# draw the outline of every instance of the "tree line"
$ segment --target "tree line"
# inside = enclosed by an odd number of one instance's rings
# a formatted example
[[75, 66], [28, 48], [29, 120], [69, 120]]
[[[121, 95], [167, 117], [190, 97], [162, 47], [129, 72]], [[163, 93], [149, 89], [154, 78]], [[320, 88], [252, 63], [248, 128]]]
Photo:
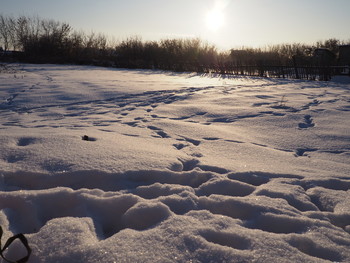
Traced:
[[82, 31], [76, 31], [67, 23], [38, 17], [18, 16], [19, 17], [0, 15], [0, 46], [4, 52], [11, 50], [18, 51], [16, 59], [27, 62], [38, 63], [62, 63], [89, 64], [130, 68], [161, 69], [179, 71], [189, 71], [206, 72], [211, 70], [222, 71], [226, 68], [234, 66], [285, 65], [289, 65], [297, 59], [300, 64], [307, 65], [312, 63], [313, 51], [317, 48], [327, 48], [336, 55], [340, 44], [350, 44], [350, 41], [346, 42], [335, 39], [320, 41], [312, 45], [298, 43], [274, 45], [263, 48], [251, 48], [245, 47], [232, 49], [228, 51], [220, 51], [213, 45], [196, 38], [190, 39], [163, 39], [159, 41], [144, 41], [139, 37], [131, 37], [119, 42], [111, 41], [106, 35], [94, 32], [87, 34]]

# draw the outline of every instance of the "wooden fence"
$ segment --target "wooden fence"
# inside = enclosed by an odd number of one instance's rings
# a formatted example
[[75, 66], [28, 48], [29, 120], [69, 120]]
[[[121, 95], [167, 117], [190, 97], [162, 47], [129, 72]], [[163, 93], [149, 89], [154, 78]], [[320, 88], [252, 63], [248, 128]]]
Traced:
[[[300, 79], [307, 80], [317, 80], [326, 81], [331, 79], [335, 75], [350, 75], [350, 66], [315, 66], [311, 65], [305, 66], [299, 66], [295, 60], [288, 65], [250, 65], [237, 65], [230, 62], [225, 62], [213, 64], [208, 63], [204, 65], [194, 62], [193, 63], [181, 61], [176, 63], [172, 60], [155, 63], [153, 60], [149, 61], [141, 59], [131, 59], [125, 60], [115, 59], [115, 61], [107, 58], [106, 60], [90, 60], [82, 61], [83, 64], [88, 64], [108, 66], [113, 66], [119, 68], [131, 68], [154, 69], [166, 70], [182, 72], [186, 71], [202, 73], [211, 73], [261, 77], [278, 78]], [[0, 52], [0, 61], [6, 62], [23, 61], [28, 62], [28, 59], [23, 52], [16, 52]]]
[[225, 65], [218, 65], [205, 68], [203, 68], [203, 72], [210, 73], [227, 74], [247, 76], [254, 76], [276, 78], [288, 78], [292, 79], [315, 80], [328, 81], [335, 75], [350, 75], [349, 71], [349, 67], [315, 66], [247, 66]]

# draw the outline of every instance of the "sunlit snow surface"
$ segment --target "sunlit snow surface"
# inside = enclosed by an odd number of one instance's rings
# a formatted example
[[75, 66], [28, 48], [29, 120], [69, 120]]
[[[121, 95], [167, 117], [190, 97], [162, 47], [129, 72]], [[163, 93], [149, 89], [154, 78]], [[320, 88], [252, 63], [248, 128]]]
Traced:
[[[0, 74], [0, 221], [5, 233], [3, 240], [20, 232], [25, 234], [33, 251], [30, 263], [116, 262], [350, 262], [350, 85], [346, 78], [327, 82], [231, 77], [151, 71], [123, 70], [77, 66], [35, 65], [10, 65], [6, 70], [2, 68]], [[15, 259], [24, 254], [24, 249], [16, 242], [4, 253]]]

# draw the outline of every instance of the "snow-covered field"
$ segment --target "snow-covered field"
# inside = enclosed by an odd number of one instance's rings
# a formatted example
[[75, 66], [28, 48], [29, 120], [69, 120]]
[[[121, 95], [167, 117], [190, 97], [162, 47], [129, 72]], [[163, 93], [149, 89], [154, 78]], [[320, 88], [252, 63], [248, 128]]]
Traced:
[[[10, 66], [0, 73], [0, 224], [4, 230], [3, 242], [13, 234], [24, 233], [33, 251], [29, 262], [72, 263], [103, 262], [350, 262], [350, 86], [345, 79], [326, 82], [194, 75], [154, 71], [122, 70], [91, 67], [23, 64]], [[18, 241], [5, 252], [9, 258], [18, 259], [26, 253]]]

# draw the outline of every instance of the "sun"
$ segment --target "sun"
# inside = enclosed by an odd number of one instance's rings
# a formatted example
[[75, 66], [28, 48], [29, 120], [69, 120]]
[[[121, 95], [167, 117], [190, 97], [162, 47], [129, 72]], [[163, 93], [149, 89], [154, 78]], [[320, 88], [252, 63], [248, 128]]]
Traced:
[[224, 26], [224, 15], [222, 11], [218, 9], [214, 9], [214, 10], [209, 11], [206, 16], [206, 25], [209, 30], [213, 31], [217, 31]]

